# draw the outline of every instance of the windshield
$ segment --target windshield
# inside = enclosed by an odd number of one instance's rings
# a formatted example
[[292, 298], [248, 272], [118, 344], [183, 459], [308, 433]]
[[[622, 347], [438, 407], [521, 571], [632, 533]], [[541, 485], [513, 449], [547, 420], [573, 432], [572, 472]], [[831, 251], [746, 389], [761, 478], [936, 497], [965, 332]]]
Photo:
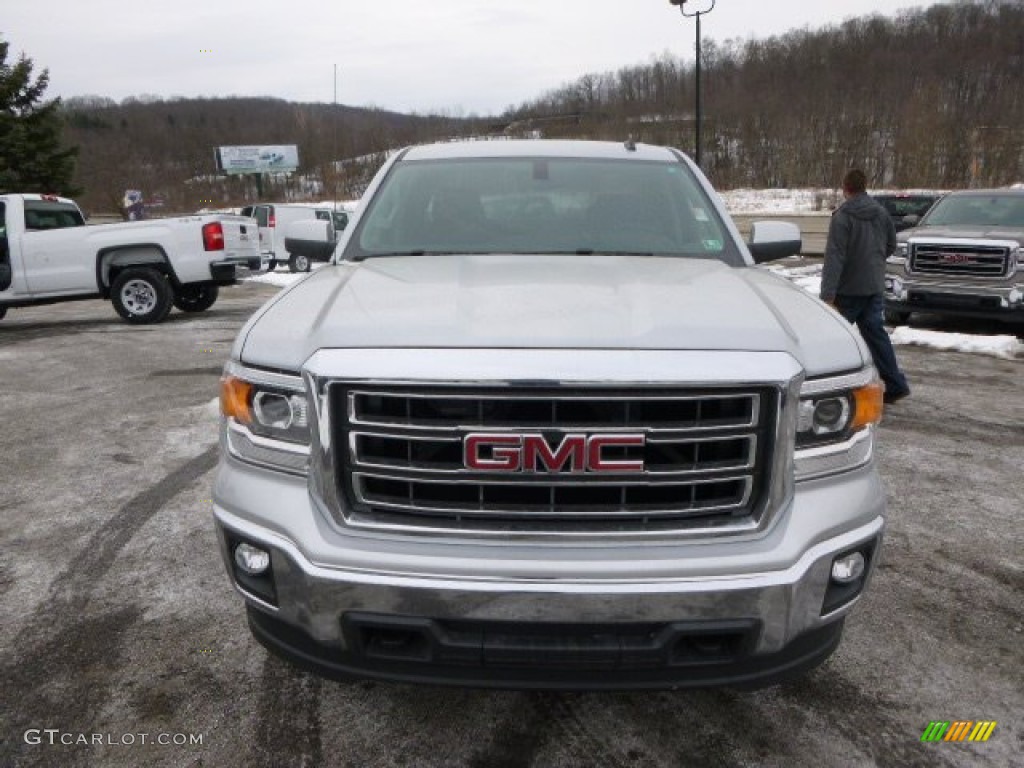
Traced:
[[744, 263], [698, 182], [683, 163], [571, 158], [521, 158], [455, 159], [396, 163], [369, 205], [346, 249], [345, 258], [363, 258], [379, 255], [406, 254], [497, 253], [589, 254], [594, 253], [666, 255], [721, 259], [737, 266]]
[[880, 195], [874, 197], [886, 210], [893, 217], [900, 218], [909, 215], [923, 216], [936, 200], [937, 196], [888, 196]]
[[946, 196], [936, 204], [922, 223], [931, 226], [972, 226], [1024, 228], [1024, 195], [1001, 194], [969, 195], [954, 195]]

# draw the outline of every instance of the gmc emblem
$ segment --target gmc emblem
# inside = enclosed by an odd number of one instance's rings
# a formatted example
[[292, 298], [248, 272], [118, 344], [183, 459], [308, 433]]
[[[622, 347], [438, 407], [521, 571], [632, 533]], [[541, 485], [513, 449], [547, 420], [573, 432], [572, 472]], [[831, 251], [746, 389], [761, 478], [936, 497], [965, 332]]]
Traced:
[[588, 472], [644, 472], [643, 459], [635, 460], [607, 458], [605, 448], [644, 447], [645, 434], [566, 434], [558, 445], [553, 447], [542, 434], [472, 433], [464, 437], [464, 466], [470, 470], [494, 472], [556, 473], [567, 471], [575, 473]]
[[943, 263], [956, 264], [964, 264], [973, 263], [974, 260], [970, 254], [950, 252], [942, 254], [941, 259]]

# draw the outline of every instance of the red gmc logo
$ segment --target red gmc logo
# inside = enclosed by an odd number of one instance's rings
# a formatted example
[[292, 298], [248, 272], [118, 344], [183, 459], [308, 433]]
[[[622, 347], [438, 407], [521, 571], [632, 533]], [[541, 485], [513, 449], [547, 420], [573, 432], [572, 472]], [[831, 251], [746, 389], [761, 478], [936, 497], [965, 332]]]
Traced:
[[953, 264], [961, 264], [972, 263], [973, 259], [971, 255], [966, 253], [958, 253], [952, 252], [942, 254], [942, 262]]
[[605, 449], [645, 445], [645, 436], [641, 434], [566, 434], [556, 446], [551, 446], [542, 434], [474, 433], [464, 437], [464, 465], [467, 469], [492, 472], [556, 473], [564, 471], [575, 472], [644, 472], [644, 461], [606, 458]]

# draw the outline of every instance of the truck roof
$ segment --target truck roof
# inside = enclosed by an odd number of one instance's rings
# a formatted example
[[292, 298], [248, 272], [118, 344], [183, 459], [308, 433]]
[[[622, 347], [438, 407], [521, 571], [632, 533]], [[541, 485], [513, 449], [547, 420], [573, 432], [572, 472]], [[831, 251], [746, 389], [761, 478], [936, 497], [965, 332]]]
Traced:
[[1024, 197], [1024, 188], [1010, 187], [1002, 188], [958, 190], [948, 193], [952, 196], [964, 197], [983, 196]]
[[52, 194], [42, 193], [13, 193], [11, 194], [0, 195], [0, 197], [4, 197], [11, 198], [15, 197], [24, 200], [38, 200], [50, 202], [57, 202], [74, 205], [78, 205], [72, 199]]
[[441, 159], [474, 158], [533, 157], [562, 157], [659, 161], [664, 162], [678, 162], [682, 155], [669, 148], [636, 143], [572, 140], [511, 140], [478, 140], [445, 142], [410, 147], [402, 156], [399, 161], [436, 160]]

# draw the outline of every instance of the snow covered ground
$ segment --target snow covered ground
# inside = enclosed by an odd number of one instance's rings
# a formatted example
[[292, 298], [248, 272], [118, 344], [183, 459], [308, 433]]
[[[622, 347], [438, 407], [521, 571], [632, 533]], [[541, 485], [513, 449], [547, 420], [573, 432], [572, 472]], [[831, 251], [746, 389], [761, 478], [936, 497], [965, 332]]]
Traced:
[[[733, 190], [720, 193], [731, 214], [816, 215], [823, 215], [840, 199], [838, 190], [812, 189], [773, 189], [769, 190]], [[939, 332], [901, 326], [891, 332], [892, 343], [899, 345], [915, 345], [1009, 359], [1024, 359], [1024, 343], [1012, 334], [984, 335]], [[773, 265], [764, 267], [791, 280], [800, 287], [817, 296], [820, 288], [821, 264], [808, 264], [792, 267]], [[302, 277], [301, 275], [278, 271], [270, 274], [255, 276], [249, 280], [282, 287], [290, 285]], [[355, 205], [355, 201], [345, 201], [344, 206], [351, 210]], [[325, 265], [314, 265], [315, 270]], [[934, 193], [936, 190], [919, 190]]]

